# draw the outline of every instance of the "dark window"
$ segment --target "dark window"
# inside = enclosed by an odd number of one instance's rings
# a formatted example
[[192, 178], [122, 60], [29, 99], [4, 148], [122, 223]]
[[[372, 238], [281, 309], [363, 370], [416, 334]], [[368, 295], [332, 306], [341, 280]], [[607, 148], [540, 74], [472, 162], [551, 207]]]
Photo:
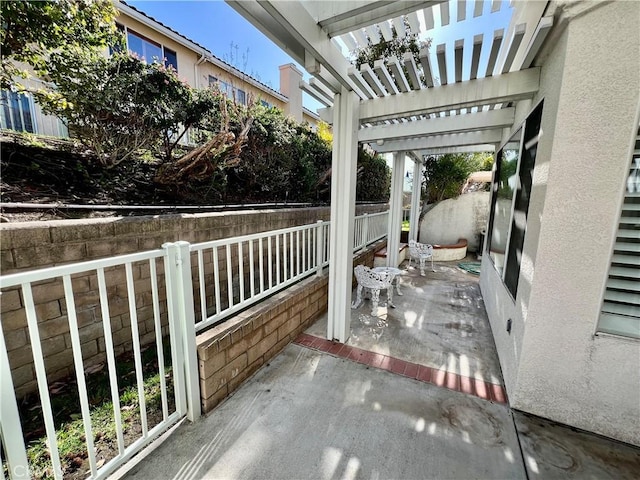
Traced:
[[158, 44], [137, 34], [129, 29], [127, 36], [128, 50], [136, 55], [141, 59], [148, 63], [161, 62], [164, 57], [163, 56], [162, 47]]
[[526, 232], [528, 211], [532, 187], [539, 132], [540, 131], [543, 106], [541, 102], [527, 118], [524, 124], [498, 152], [496, 156], [496, 167], [492, 189], [491, 214], [489, 224], [488, 253], [509, 292], [515, 298], [517, 293], [524, 241]]
[[164, 48], [164, 52], [165, 66], [167, 67], [172, 66], [177, 72], [178, 68], [177, 57], [177, 53], [165, 47]]
[[35, 133], [35, 127], [32, 114], [30, 97], [26, 94], [20, 94], [6, 90], [2, 90], [0, 94], [0, 126], [3, 128], [18, 131], [23, 131], [31, 133]]
[[246, 105], [246, 94], [243, 90], [239, 89], [237, 89], [236, 92], [236, 102], [243, 105]]
[[515, 198], [510, 237], [505, 269], [505, 284], [514, 297], [517, 291], [522, 254], [527, 222], [527, 218], [533, 179], [533, 173], [537, 151], [538, 137], [542, 115], [542, 102], [530, 115], [527, 119], [525, 126], [523, 140], [523, 146], [518, 175], [518, 187]]
[[492, 189], [492, 202], [488, 244], [489, 248], [489, 255], [498, 271], [502, 276], [504, 268], [505, 257], [507, 250], [509, 230], [514, 193], [516, 189], [517, 179], [517, 170], [520, 148], [521, 129], [519, 129], [496, 155], [496, 167]]

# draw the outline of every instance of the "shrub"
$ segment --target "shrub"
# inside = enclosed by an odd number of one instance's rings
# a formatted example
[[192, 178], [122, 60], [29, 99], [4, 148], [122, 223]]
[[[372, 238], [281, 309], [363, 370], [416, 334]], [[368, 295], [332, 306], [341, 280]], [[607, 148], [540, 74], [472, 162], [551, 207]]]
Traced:
[[391, 172], [385, 160], [379, 155], [370, 153], [361, 146], [358, 147], [358, 170], [356, 190], [356, 201], [388, 201], [390, 193], [391, 177]]
[[105, 57], [94, 52], [68, 49], [52, 54], [49, 63], [49, 79], [55, 83], [57, 96], [51, 96], [41, 100], [45, 112], [59, 116], [68, 126], [70, 133], [95, 152], [103, 165], [110, 168], [128, 158], [139, 149], [161, 148], [165, 159], [170, 159], [174, 148], [189, 127], [200, 124], [207, 112], [215, 106], [215, 100], [211, 92], [198, 92], [179, 79], [175, 70], [156, 63], [148, 64], [126, 53], [116, 51], [111, 57]]
[[478, 153], [474, 154], [449, 154], [427, 157], [425, 164], [425, 171], [427, 203], [434, 203], [443, 200], [457, 197], [461, 192], [462, 187], [468, 176], [473, 172], [481, 170], [490, 170], [492, 167], [493, 157], [489, 154]]

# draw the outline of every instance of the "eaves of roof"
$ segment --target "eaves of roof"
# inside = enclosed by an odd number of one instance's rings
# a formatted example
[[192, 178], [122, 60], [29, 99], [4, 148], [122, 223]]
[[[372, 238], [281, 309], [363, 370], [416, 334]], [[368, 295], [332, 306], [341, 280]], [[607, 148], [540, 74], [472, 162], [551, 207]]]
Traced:
[[310, 116], [316, 120], [320, 120], [320, 116], [316, 113], [312, 111], [305, 107], [303, 107], [303, 112]]

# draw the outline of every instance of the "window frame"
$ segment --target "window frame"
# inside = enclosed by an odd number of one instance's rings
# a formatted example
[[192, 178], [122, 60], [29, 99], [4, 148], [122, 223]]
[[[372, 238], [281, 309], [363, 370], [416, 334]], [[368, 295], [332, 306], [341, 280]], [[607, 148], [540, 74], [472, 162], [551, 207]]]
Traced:
[[[248, 104], [247, 103], [246, 100], [247, 96], [245, 90], [239, 88], [235, 88], [234, 91], [234, 97], [237, 103], [244, 105]], [[240, 99], [241, 94], [242, 95], [242, 99]]]
[[[517, 295], [521, 268], [521, 259], [517, 259], [517, 253], [512, 257], [513, 248], [523, 248], [526, 235], [530, 197], [533, 186], [533, 173], [535, 169], [538, 151], [537, 147], [542, 130], [542, 117], [544, 109], [544, 98], [533, 106], [526, 117], [512, 132], [507, 141], [503, 142], [496, 153], [492, 183], [492, 193], [490, 203], [490, 212], [487, 230], [487, 238], [485, 244], [485, 251], [493, 267], [500, 278], [507, 292], [514, 302]], [[518, 135], [518, 158], [515, 172], [516, 182], [512, 196], [504, 255], [501, 269], [496, 264], [489, 250], [493, 239], [493, 232], [498, 186], [496, 182], [499, 178], [503, 151], [508, 144], [514, 142]], [[525, 219], [525, 225], [517, 247], [512, 244], [514, 237], [513, 231], [515, 222], [516, 205], [523, 190], [521, 169], [524, 156], [534, 147], [536, 148], [531, 164], [531, 183], [528, 187], [528, 197], [526, 203], [526, 208], [523, 212]], [[529, 123], [538, 119], [537, 129], [530, 139], [526, 141]], [[515, 264], [509, 262], [511, 258], [515, 258]]]
[[518, 184], [515, 185], [510, 201], [511, 203], [509, 212], [507, 232], [503, 257], [502, 268], [497, 266], [495, 260], [491, 254], [490, 249], [493, 239], [493, 229], [495, 221], [495, 211], [498, 198], [499, 182], [502, 166], [502, 159], [505, 148], [508, 144], [513, 143], [516, 135], [519, 131], [518, 148], [518, 157], [514, 174], [518, 177], [522, 153], [522, 137], [524, 130], [524, 121], [513, 132], [507, 141], [503, 143], [496, 154], [492, 183], [490, 214], [488, 227], [487, 231], [488, 235], [486, 245], [489, 250], [487, 253], [492, 263], [494, 268], [504, 283], [505, 272], [506, 268], [506, 260], [510, 243], [513, 216], [515, 207], [515, 201], [518, 188]]
[[[38, 129], [35, 112], [35, 107], [32, 95], [28, 93], [23, 93], [13, 92], [4, 88], [0, 94], [0, 116], [2, 123], [1, 128], [14, 131], [25, 132], [34, 134], [38, 134]], [[25, 128], [27, 124], [25, 112], [28, 116], [28, 123], [32, 129]], [[14, 99], [17, 105], [17, 111], [12, 105]], [[16, 120], [19, 120], [20, 125], [17, 125]], [[20, 129], [16, 129], [15, 126], [20, 126]]]
[[[141, 56], [139, 52], [135, 52], [130, 48], [129, 35], [136, 37], [143, 42], [146, 42], [159, 48], [161, 52], [162, 58], [160, 59], [162, 64], [167, 68], [170, 66], [178, 73], [178, 55], [176, 50], [170, 48], [163, 44], [141, 34], [125, 25], [123, 31], [125, 38], [127, 51], [142, 57], [140, 58], [148, 63], [159, 63], [161, 62], [150, 61], [143, 55]], [[166, 54], [167, 51], [171, 52], [175, 58], [175, 66], [173, 63], [169, 63]]]

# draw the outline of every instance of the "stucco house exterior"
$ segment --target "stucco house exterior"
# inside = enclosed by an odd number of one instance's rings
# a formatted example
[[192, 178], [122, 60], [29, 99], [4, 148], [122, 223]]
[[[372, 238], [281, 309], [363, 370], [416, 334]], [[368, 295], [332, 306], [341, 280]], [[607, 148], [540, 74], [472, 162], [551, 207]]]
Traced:
[[[302, 91], [299, 86], [303, 79], [302, 73], [292, 63], [280, 66], [280, 90], [279, 92], [219, 58], [203, 46], [124, 2], [114, 2], [118, 15], [116, 22], [118, 28], [124, 35], [129, 51], [150, 62], [155, 58], [164, 58], [166, 63], [172, 65], [177, 71], [179, 76], [194, 88], [207, 88], [216, 85], [229, 97], [242, 104], [252, 101], [276, 107], [299, 122], [307, 122], [315, 129], [319, 120], [318, 115], [302, 105]], [[29, 94], [19, 94], [3, 90], [0, 106], [0, 128], [52, 136], [63, 137], [68, 135], [67, 129], [61, 121], [53, 116], [43, 114], [40, 107]], [[43, 86], [43, 82], [35, 77], [23, 82], [29, 87], [39, 88]]]

